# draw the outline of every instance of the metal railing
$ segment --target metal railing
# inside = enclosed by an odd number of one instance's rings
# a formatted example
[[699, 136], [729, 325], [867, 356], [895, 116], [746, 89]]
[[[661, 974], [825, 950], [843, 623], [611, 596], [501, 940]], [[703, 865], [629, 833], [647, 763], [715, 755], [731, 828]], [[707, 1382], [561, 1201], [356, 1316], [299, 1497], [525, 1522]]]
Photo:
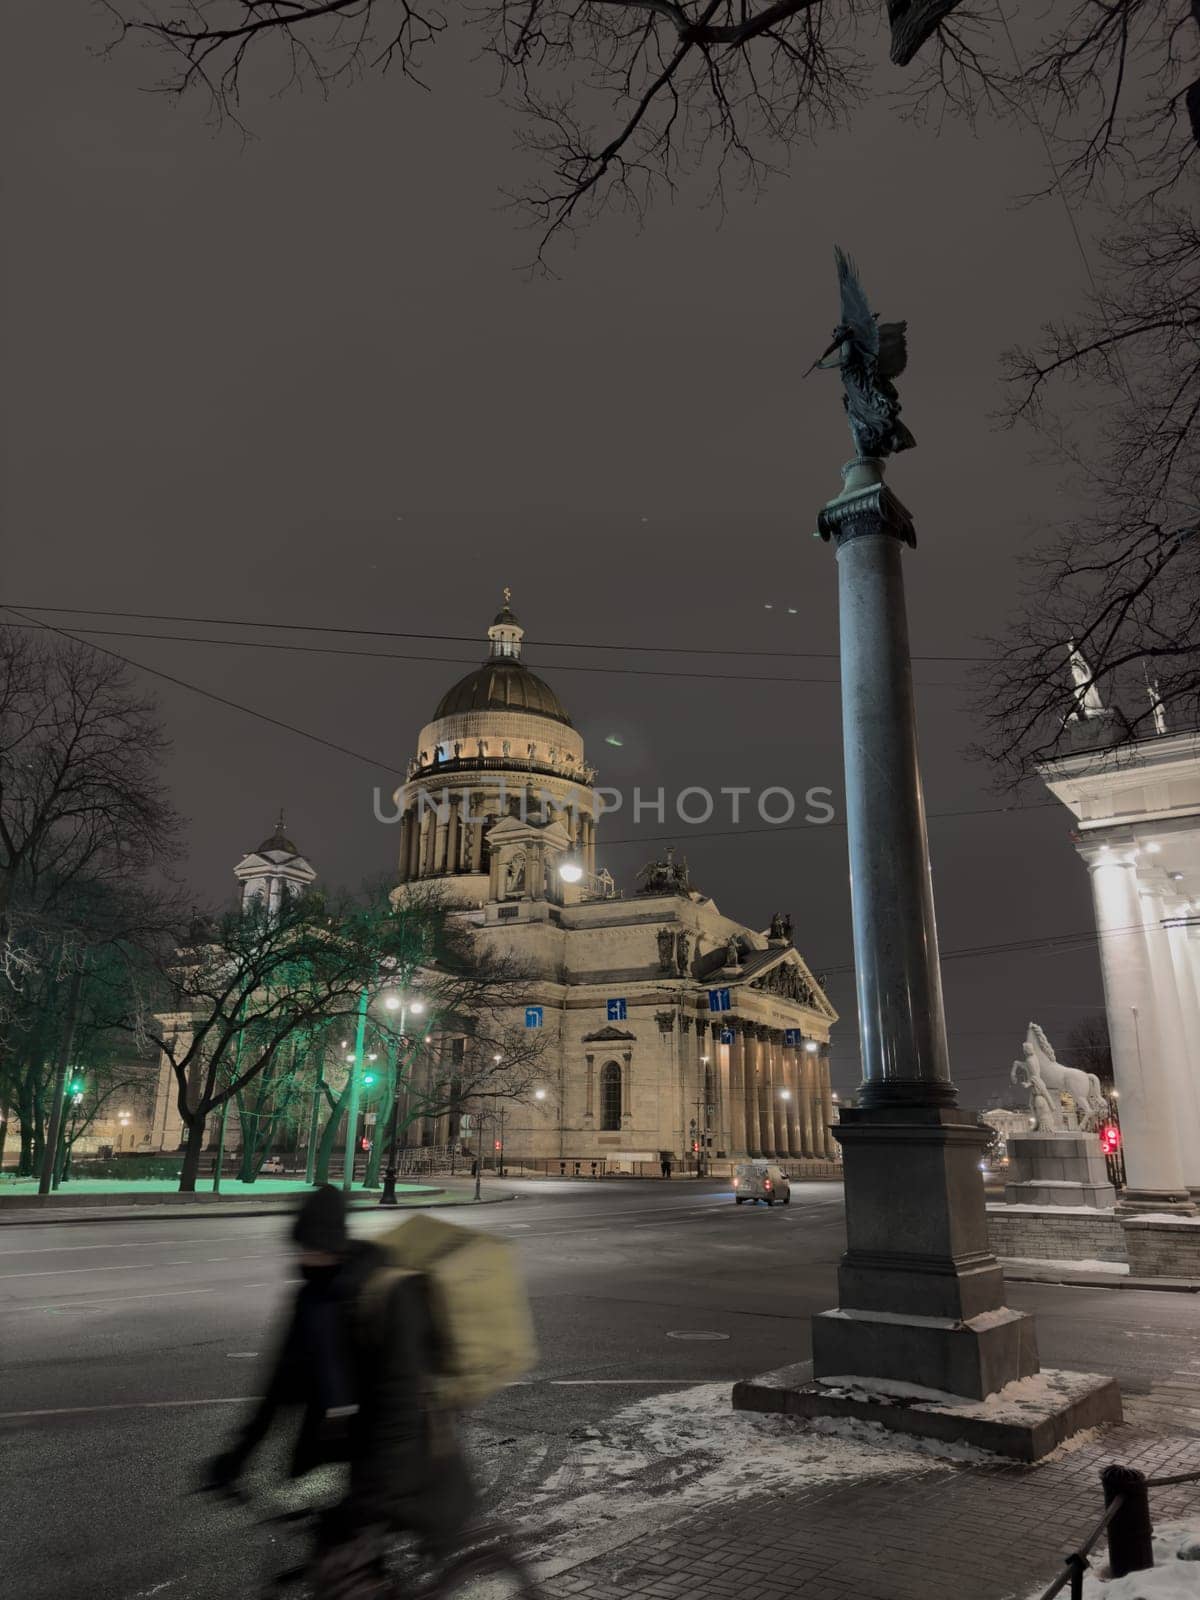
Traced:
[[1200, 1481], [1200, 1471], [1148, 1479], [1137, 1469], [1113, 1463], [1101, 1471], [1101, 1482], [1106, 1502], [1104, 1514], [1083, 1543], [1064, 1558], [1065, 1569], [1040, 1596], [1038, 1600], [1053, 1600], [1070, 1584], [1070, 1600], [1082, 1600], [1084, 1576], [1090, 1565], [1088, 1558], [1103, 1534], [1107, 1533], [1110, 1573], [1115, 1580], [1131, 1572], [1150, 1569], [1154, 1565], [1149, 1489]]

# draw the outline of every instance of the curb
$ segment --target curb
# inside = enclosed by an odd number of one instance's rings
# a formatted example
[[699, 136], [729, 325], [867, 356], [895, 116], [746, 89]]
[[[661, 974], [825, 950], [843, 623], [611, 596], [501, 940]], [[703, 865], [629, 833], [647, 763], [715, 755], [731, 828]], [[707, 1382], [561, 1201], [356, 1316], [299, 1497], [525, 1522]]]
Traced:
[[1079, 1273], [1069, 1275], [1060, 1271], [1042, 1274], [1010, 1270], [1004, 1266], [1005, 1282], [1029, 1283], [1059, 1286], [1196, 1294], [1200, 1292], [1200, 1280], [1136, 1278], [1120, 1275]]
[[[93, 1225], [115, 1222], [141, 1221], [178, 1222], [201, 1218], [246, 1218], [294, 1216], [297, 1208], [295, 1204], [284, 1206], [269, 1201], [244, 1204], [237, 1209], [218, 1203], [180, 1208], [168, 1204], [148, 1205], [123, 1210], [106, 1208], [85, 1214], [47, 1215], [36, 1210], [0, 1217], [0, 1231], [5, 1227], [51, 1225]], [[395, 1207], [396, 1214], [421, 1209], [434, 1209], [448, 1205], [454, 1208], [474, 1206], [474, 1201], [446, 1201], [445, 1192], [439, 1190], [436, 1197]], [[356, 1202], [349, 1205], [351, 1212], [369, 1213], [382, 1210], [377, 1201]], [[478, 1203], [483, 1205], [513, 1201], [520, 1197], [515, 1194], [483, 1195]]]

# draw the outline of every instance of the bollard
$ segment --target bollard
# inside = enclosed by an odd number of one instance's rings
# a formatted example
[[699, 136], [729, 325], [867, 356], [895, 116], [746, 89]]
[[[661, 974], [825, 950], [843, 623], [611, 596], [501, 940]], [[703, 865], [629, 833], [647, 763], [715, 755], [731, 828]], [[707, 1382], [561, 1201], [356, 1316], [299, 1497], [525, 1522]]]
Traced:
[[1148, 1493], [1144, 1474], [1136, 1469], [1112, 1463], [1101, 1472], [1106, 1508], [1120, 1495], [1123, 1502], [1108, 1524], [1107, 1535], [1111, 1574], [1113, 1578], [1120, 1578], [1131, 1572], [1153, 1568], [1154, 1561]]

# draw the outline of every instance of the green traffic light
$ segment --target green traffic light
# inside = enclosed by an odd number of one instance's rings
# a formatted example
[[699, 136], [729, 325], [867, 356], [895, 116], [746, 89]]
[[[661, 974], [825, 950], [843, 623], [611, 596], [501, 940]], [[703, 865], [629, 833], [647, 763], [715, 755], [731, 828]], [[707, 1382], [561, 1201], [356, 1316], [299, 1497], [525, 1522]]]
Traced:
[[366, 1073], [363, 1080], [365, 1086], [372, 1086], [376, 1080], [374, 1073]]
[[69, 1086], [69, 1092], [75, 1095], [82, 1094], [84, 1086], [82, 1080], [74, 1079]]

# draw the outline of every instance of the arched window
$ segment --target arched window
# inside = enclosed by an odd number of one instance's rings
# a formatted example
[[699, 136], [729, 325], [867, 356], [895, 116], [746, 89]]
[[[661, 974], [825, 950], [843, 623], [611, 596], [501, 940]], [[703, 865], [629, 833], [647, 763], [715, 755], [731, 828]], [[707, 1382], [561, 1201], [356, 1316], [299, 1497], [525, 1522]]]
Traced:
[[601, 1129], [607, 1131], [619, 1131], [621, 1127], [622, 1093], [622, 1082], [621, 1069], [617, 1062], [609, 1061], [602, 1067], [600, 1075], [600, 1089]]

